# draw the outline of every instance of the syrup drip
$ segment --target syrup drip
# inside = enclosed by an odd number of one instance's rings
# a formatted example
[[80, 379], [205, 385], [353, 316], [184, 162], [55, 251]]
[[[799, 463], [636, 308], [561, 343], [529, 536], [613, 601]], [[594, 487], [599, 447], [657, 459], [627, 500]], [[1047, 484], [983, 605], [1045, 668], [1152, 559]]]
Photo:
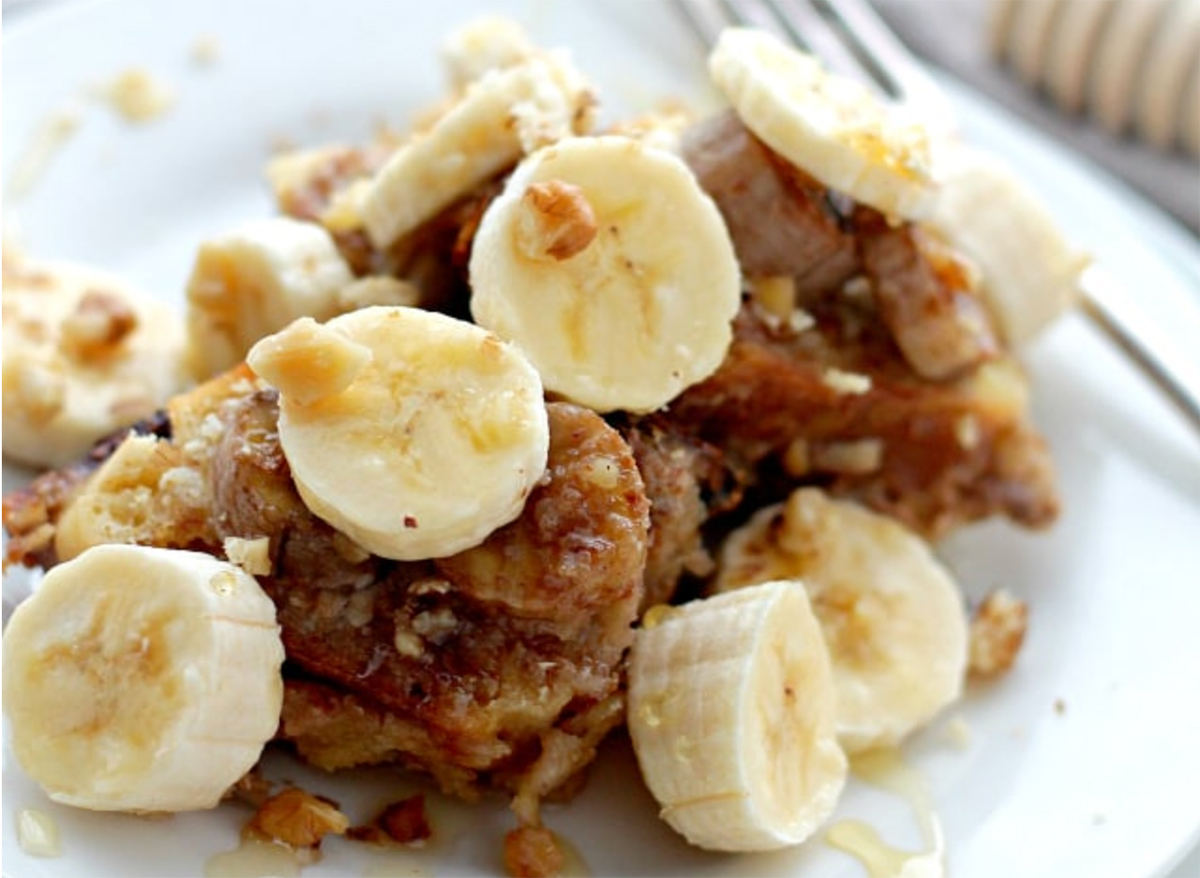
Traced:
[[825, 839], [827, 843], [859, 859], [866, 868], [871, 878], [943, 878], [945, 873], [943, 832], [932, 803], [931, 795], [925, 779], [920, 773], [905, 763], [899, 751], [893, 748], [880, 748], [856, 756], [852, 761], [852, 772], [864, 781], [905, 799], [912, 807], [925, 849], [915, 852], [899, 849], [884, 842], [873, 827], [856, 820], [837, 821], [826, 833]]

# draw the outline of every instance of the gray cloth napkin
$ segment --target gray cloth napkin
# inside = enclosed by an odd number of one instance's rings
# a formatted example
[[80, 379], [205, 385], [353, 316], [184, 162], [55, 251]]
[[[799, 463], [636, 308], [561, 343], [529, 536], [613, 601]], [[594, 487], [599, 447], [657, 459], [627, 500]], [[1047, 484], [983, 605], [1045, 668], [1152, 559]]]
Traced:
[[1085, 118], [1069, 117], [1021, 83], [1012, 73], [989, 58], [986, 37], [988, 0], [873, 0], [878, 11], [914, 53], [946, 71], [1036, 127], [1080, 151], [1139, 191], [1200, 235], [1200, 163], [1180, 153], [1164, 154], [1130, 139], [1112, 137]]

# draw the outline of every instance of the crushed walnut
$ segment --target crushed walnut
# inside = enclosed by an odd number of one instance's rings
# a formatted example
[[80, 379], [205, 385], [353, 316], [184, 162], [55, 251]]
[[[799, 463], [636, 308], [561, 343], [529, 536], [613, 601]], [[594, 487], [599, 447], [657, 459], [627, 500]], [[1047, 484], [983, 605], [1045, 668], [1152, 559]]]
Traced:
[[998, 589], [988, 594], [976, 610], [971, 622], [969, 636], [970, 641], [968, 670], [971, 676], [979, 678], [989, 678], [1006, 671], [1013, 665], [1023, 643], [1027, 628], [1028, 614], [1027, 605], [1004, 589]]
[[417, 794], [387, 805], [368, 825], [352, 827], [346, 833], [347, 837], [356, 840], [380, 843], [393, 842], [403, 844], [413, 844], [423, 842], [432, 837], [433, 829], [428, 817], [424, 794]]
[[560, 874], [564, 863], [564, 856], [554, 836], [548, 829], [538, 826], [523, 826], [509, 832], [504, 838], [504, 859], [506, 870], [510, 876], [525, 878], [549, 878]]
[[61, 326], [61, 344], [65, 352], [80, 361], [98, 358], [117, 350], [121, 344], [138, 325], [137, 315], [131, 306], [121, 295], [101, 290], [88, 290], [80, 299], [73, 312], [64, 319]]
[[223, 547], [228, 560], [240, 567], [246, 572], [254, 576], [268, 576], [272, 571], [272, 565], [270, 555], [270, 541], [268, 537], [261, 537], [253, 539], [247, 539], [235, 537], [227, 537], [223, 542]]
[[597, 223], [592, 207], [578, 187], [556, 180], [532, 184], [522, 198], [521, 220], [517, 232], [521, 251], [531, 258], [561, 261], [579, 254], [593, 241], [597, 233]]
[[868, 392], [872, 385], [871, 379], [868, 375], [849, 372], [835, 368], [829, 366], [822, 374], [822, 382], [832, 390], [839, 394], [850, 395], [858, 395]]
[[344, 835], [349, 827], [349, 820], [332, 801], [314, 795], [295, 787], [290, 787], [272, 796], [263, 802], [246, 827], [247, 835], [284, 843], [296, 848], [316, 848], [328, 834]]

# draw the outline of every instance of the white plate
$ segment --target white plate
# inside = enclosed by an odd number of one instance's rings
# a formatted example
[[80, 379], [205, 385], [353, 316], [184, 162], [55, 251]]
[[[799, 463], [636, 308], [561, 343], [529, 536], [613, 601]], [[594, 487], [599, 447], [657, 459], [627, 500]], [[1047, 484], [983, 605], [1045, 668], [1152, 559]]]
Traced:
[[[1158, 875], [1167, 869], [1200, 829], [1200, 444], [1143, 379], [1078, 318], [1065, 319], [1027, 353], [1036, 388], [1035, 409], [1058, 458], [1065, 513], [1053, 531], [1036, 536], [996, 523], [962, 533], [943, 548], [972, 596], [1003, 584], [1031, 601], [1030, 636], [1017, 668], [996, 685], [972, 692], [958, 711], [971, 730], [967, 749], [956, 748], [941, 722], [911, 742], [906, 755], [930, 780], [946, 836], [950, 874], [964, 876]], [[5, 209], [33, 254], [103, 264], [178, 302], [196, 241], [234, 221], [272, 209], [259, 173], [272, 143], [283, 137], [301, 144], [363, 139], [379, 119], [401, 125], [440, 92], [436, 45], [448, 28], [484, 7], [514, 12], [544, 43], [565, 44], [601, 85], [610, 118], [667, 96], [706, 96], [700, 56], [665, 6], [650, 3], [470, 2], [153, 3], [146, 0], [114, 0], [29, 13], [3, 34], [4, 179], [40, 120], [90, 84], [136, 64], [175, 84], [179, 101], [166, 117], [141, 127], [126, 126], [100, 105], [83, 106], [81, 127], [54, 158], [32, 196]], [[1155, 212], [957, 89], [964, 128], [977, 140], [1010, 157], [1045, 195], [1068, 229], [1100, 259], [1177, 341], [1196, 347], [1200, 334], [1200, 273], [1189, 241]], [[3, 789], [4, 874], [16, 878], [45, 875], [201, 875], [209, 856], [233, 847], [245, 812], [233, 807], [157, 821], [79, 812], [53, 805], [22, 775], [5, 747]], [[659, 822], [623, 744], [608, 746], [588, 788], [575, 803], [547, 808], [547, 823], [573, 843], [592, 874], [853, 876], [863, 874], [857, 862], [817, 841], [799, 850], [768, 856], [718, 857], [689, 849]], [[407, 860], [334, 839], [308, 875], [498, 873], [500, 835], [512, 823], [501, 802], [437, 818], [445, 838], [432, 852]], [[340, 799], [356, 820], [407, 783], [384, 771], [320, 778], [283, 759], [274, 769]], [[854, 781], [838, 814], [866, 819], [897, 845], [918, 846], [912, 816], [904, 802]], [[63, 857], [29, 858], [15, 844], [15, 811], [27, 806], [51, 812], [63, 832]], [[191, 48], [204, 34], [216, 37], [221, 56], [209, 69], [192, 65]]]

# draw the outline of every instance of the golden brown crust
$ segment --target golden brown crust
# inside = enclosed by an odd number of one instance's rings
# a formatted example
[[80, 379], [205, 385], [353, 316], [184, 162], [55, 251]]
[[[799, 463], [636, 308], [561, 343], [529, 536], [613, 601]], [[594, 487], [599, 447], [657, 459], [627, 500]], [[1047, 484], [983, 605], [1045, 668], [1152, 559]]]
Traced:
[[[721, 448], [731, 464], [741, 463], [777, 497], [804, 483], [821, 484], [837, 495], [852, 496], [901, 521], [926, 536], [937, 537], [966, 522], [1001, 513], [1026, 526], [1041, 527], [1053, 521], [1059, 508], [1046, 444], [1030, 425], [1025, 406], [1025, 379], [1013, 360], [1002, 357], [957, 382], [929, 383], [913, 373], [867, 304], [831, 298], [815, 311], [815, 326], [798, 333], [771, 329], [752, 308], [744, 307], [735, 324], [735, 340], [726, 361], [711, 378], [683, 393], [666, 415], [674, 428]], [[880, 466], [865, 473], [816, 466], [828, 445], [881, 439]], [[862, 389], [845, 387], [828, 379], [829, 372], [867, 378]], [[794, 453], [797, 440], [807, 443], [804, 456]], [[808, 469], [797, 473], [798, 456]], [[794, 465], [786, 465], [790, 447]]]

